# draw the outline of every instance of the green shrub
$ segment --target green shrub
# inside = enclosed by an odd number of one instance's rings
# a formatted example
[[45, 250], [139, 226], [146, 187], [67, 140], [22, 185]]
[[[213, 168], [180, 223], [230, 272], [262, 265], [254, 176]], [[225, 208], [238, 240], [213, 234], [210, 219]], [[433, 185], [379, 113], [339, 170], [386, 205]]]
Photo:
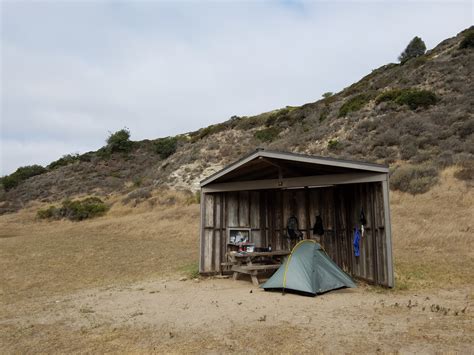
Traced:
[[365, 94], [360, 94], [353, 97], [348, 100], [340, 107], [339, 112], [339, 117], [346, 116], [348, 113], [357, 111], [359, 110], [367, 104], [371, 99], [371, 95]]
[[52, 170], [57, 168], [71, 164], [79, 160], [79, 154], [75, 153], [77, 154], [70, 154], [64, 155], [60, 158], [58, 160], [54, 161], [51, 163], [46, 167], [48, 170]]
[[0, 178], [0, 184], [3, 185], [4, 189], [7, 191], [18, 186], [22, 182], [34, 176], [42, 174], [48, 170], [39, 165], [32, 165], [30, 166], [26, 166], [18, 168], [15, 172], [9, 175]]
[[287, 108], [283, 108], [271, 113], [268, 117], [267, 117], [265, 122], [266, 126], [272, 126], [289, 120], [288, 115], [291, 109]]
[[263, 142], [271, 142], [275, 140], [278, 136], [280, 132], [279, 128], [274, 127], [270, 127], [255, 132], [254, 137]]
[[377, 96], [375, 100], [376, 104], [383, 102], [394, 102], [400, 105], [405, 105], [409, 106], [413, 111], [419, 107], [426, 108], [437, 103], [438, 99], [436, 95], [432, 92], [428, 90], [410, 89], [394, 89], [392, 90], [386, 91]]
[[322, 96], [325, 100], [326, 99], [334, 95], [334, 93], [332, 92], [326, 92], [322, 94]]
[[53, 206], [49, 206], [51, 207], [45, 209], [41, 209], [37, 211], [37, 217], [41, 219], [57, 219], [59, 216], [59, 209]]
[[331, 139], [330, 141], [329, 139], [327, 146], [329, 150], [335, 150], [339, 149], [341, 145], [340, 142], [336, 139]]
[[424, 42], [421, 38], [416, 36], [409, 43], [405, 49], [400, 55], [398, 59], [402, 64], [409, 60], [409, 59], [414, 58], [420, 56], [424, 54], [426, 50], [426, 46]]
[[238, 121], [243, 119], [236, 116], [232, 116], [231, 120], [226, 122], [208, 126], [197, 131], [190, 133], [191, 141], [193, 143], [197, 142], [197, 141], [206, 137], [207, 136], [218, 133], [229, 128], [230, 128], [234, 121]]
[[426, 192], [438, 181], [438, 171], [433, 167], [424, 163], [423, 165], [404, 165], [395, 169], [392, 174], [390, 180], [390, 185], [391, 189], [414, 194], [418, 194]]
[[426, 90], [409, 89], [411, 90], [403, 90], [400, 95], [396, 98], [395, 103], [402, 105], [404, 104], [408, 106], [413, 110], [418, 109], [416, 108], [421, 107], [426, 108], [437, 103], [438, 99], [436, 95], [433, 92]]
[[107, 145], [107, 148], [111, 153], [120, 152], [126, 153], [131, 151], [133, 143], [130, 139], [130, 132], [128, 128], [124, 128], [114, 133], [110, 133], [110, 134], [106, 141]]
[[328, 106], [324, 106], [324, 107], [321, 112], [319, 117], [319, 121], [322, 122], [329, 116], [330, 110]]
[[377, 96], [375, 100], [376, 104], [381, 104], [379, 103], [384, 102], [391, 101], [392, 102], [396, 100], [400, 95], [402, 91], [403, 90], [396, 89], [392, 89], [394, 90], [389, 90], [384, 92]]
[[82, 200], [70, 200], [68, 199], [63, 201], [61, 207], [50, 206], [49, 208], [38, 210], [37, 217], [41, 219], [57, 219], [66, 218], [73, 221], [79, 221], [100, 216], [106, 213], [109, 207], [100, 199], [96, 197], [90, 197]]
[[460, 43], [459, 48], [462, 49], [469, 48], [473, 48], [474, 46], [474, 28], [470, 28], [470, 29], [464, 32], [462, 41]]
[[157, 140], [155, 143], [155, 150], [158, 155], [162, 158], [160, 159], [165, 159], [167, 158], [176, 152], [178, 143], [178, 139], [175, 137], [165, 137], [167, 138], [162, 138]]

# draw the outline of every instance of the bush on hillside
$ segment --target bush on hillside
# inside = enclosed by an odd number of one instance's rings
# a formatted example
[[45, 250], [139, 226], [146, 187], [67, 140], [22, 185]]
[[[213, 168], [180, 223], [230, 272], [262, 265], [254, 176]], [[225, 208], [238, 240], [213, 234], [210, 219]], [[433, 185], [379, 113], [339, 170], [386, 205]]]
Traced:
[[280, 132], [279, 128], [274, 127], [270, 127], [255, 132], [254, 135], [255, 138], [263, 142], [271, 142], [275, 140], [278, 136]]
[[390, 178], [390, 185], [391, 189], [414, 194], [419, 194], [427, 192], [438, 180], [438, 173], [437, 169], [427, 164], [421, 165], [405, 165], [397, 167], [393, 172]]
[[129, 193], [126, 197], [122, 199], [122, 203], [124, 204], [128, 204], [132, 201], [133, 201], [135, 205], [148, 199], [152, 197], [152, 189], [149, 187], [145, 187], [143, 188], [139, 188]]
[[466, 160], [459, 164], [460, 168], [460, 170], [456, 171], [454, 174], [455, 178], [466, 181], [474, 181], [474, 161], [470, 160]]
[[376, 97], [375, 102], [376, 104], [380, 104], [382, 102], [388, 102], [386, 101], [392, 102], [396, 100], [400, 95], [402, 91], [403, 90], [397, 89], [393, 89], [391, 90], [385, 91]]
[[468, 30], [463, 34], [463, 38], [459, 46], [460, 49], [473, 48], [474, 46], [474, 28], [472, 28]]
[[26, 166], [18, 168], [15, 172], [9, 175], [3, 176], [5, 177], [0, 178], [0, 183], [6, 191], [13, 189], [25, 180], [29, 179], [31, 177], [45, 173], [48, 170], [39, 165], [32, 165], [30, 166]]
[[57, 160], [52, 162], [46, 167], [48, 170], [52, 170], [63, 166], [66, 166], [80, 160], [80, 157], [78, 153], [74, 153], [76, 154], [70, 154], [64, 155], [60, 158]]
[[407, 135], [402, 137], [400, 146], [399, 147], [400, 154], [400, 158], [404, 160], [408, 160], [415, 156], [418, 152], [418, 148], [416, 142], [416, 140], [411, 136]]
[[227, 129], [231, 127], [234, 121], [235, 122], [241, 120], [241, 118], [236, 116], [232, 116], [230, 121], [213, 125], [208, 126], [197, 131], [190, 133], [191, 142], [194, 143], [206, 137], [207, 136], [218, 133]]
[[107, 145], [107, 150], [112, 153], [119, 152], [127, 153], [131, 151], [133, 143], [130, 139], [130, 132], [128, 128], [124, 128], [120, 130], [110, 134], [106, 141]]
[[275, 112], [271, 113], [268, 117], [265, 122], [266, 126], [271, 126], [279, 124], [286, 121], [289, 121], [290, 119], [288, 115], [290, 113], [291, 109], [290, 107], [286, 107], [278, 110]]
[[340, 107], [338, 116], [341, 117], [346, 116], [348, 113], [357, 111], [359, 110], [367, 104], [371, 99], [371, 95], [365, 94], [360, 94], [355, 96], [348, 100]]
[[329, 150], [336, 150], [340, 148], [341, 148], [341, 143], [336, 139], [332, 139], [328, 141], [327, 146]]
[[165, 159], [172, 155], [176, 152], [178, 143], [178, 139], [175, 137], [165, 137], [167, 138], [162, 138], [157, 140], [155, 143], [155, 150], [158, 155], [162, 158], [160, 159]]
[[419, 107], [426, 108], [437, 103], [438, 99], [436, 95], [432, 92], [427, 90], [422, 90], [413, 89], [409, 90], [405, 90], [399, 95], [395, 101], [398, 104], [402, 105], [404, 104], [410, 107], [413, 111]]
[[416, 36], [409, 43], [405, 49], [400, 55], [398, 59], [402, 64], [409, 60], [409, 59], [417, 57], [423, 55], [426, 51], [426, 46], [424, 42], [421, 38]]
[[61, 207], [51, 206], [45, 209], [41, 209], [37, 211], [37, 217], [41, 219], [59, 219], [66, 218], [73, 221], [79, 221], [100, 216], [106, 213], [109, 207], [100, 199], [96, 197], [90, 197], [82, 200], [70, 200], [68, 199], [63, 201]]
[[414, 110], [420, 107], [426, 108], [432, 105], [435, 105], [438, 101], [438, 97], [432, 92], [428, 90], [410, 89], [395, 89], [386, 91], [377, 96], [375, 100], [376, 104], [380, 104], [382, 102], [394, 102], [399, 105], [406, 105], [410, 107], [410, 109]]

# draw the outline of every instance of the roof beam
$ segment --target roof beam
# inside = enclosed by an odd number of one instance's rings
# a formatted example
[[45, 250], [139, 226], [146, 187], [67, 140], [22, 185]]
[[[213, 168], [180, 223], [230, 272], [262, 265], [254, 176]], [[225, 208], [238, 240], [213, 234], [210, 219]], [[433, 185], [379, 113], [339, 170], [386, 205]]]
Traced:
[[222, 183], [209, 184], [201, 188], [204, 193], [231, 191], [242, 191], [268, 189], [276, 189], [313, 187], [321, 186], [347, 184], [372, 182], [381, 181], [387, 181], [389, 175], [385, 173], [380, 174], [376, 173], [350, 173], [312, 176], [291, 178], [275, 179], [261, 180], [245, 181]]
[[293, 153], [283, 153], [271, 151], [259, 150], [230, 165], [218, 172], [201, 181], [201, 187], [205, 186], [246, 164], [256, 158], [268, 158], [268, 160], [277, 160], [294, 162], [298, 162], [323, 166], [334, 167], [338, 167], [352, 169], [356, 172], [388, 173], [389, 169], [384, 166], [359, 162], [320, 157], [307, 156]]

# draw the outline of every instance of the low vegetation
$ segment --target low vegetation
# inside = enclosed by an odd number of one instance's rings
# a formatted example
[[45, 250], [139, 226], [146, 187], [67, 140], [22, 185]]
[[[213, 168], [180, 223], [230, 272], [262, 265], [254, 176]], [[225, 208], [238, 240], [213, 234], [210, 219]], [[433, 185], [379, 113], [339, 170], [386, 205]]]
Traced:
[[9, 175], [3, 176], [5, 177], [0, 178], [0, 183], [6, 191], [7, 191], [16, 187], [22, 182], [30, 178], [47, 172], [47, 169], [39, 165], [32, 165], [30, 166], [26, 166], [18, 168], [15, 172]]
[[47, 167], [48, 170], [52, 170], [57, 168], [71, 164], [80, 160], [80, 155], [77, 153], [73, 154], [70, 154], [64, 155], [59, 159], [50, 163]]
[[254, 137], [262, 142], [271, 142], [275, 140], [278, 136], [280, 132], [279, 128], [274, 127], [270, 127], [255, 132]]
[[368, 94], [360, 94], [353, 97], [348, 100], [340, 107], [338, 116], [341, 117], [345, 116], [350, 113], [358, 111], [362, 108], [371, 100], [372, 96]]
[[472, 160], [467, 160], [469, 161], [464, 161], [459, 164], [461, 168], [454, 173], [454, 177], [460, 180], [471, 182], [474, 182], [474, 161]]
[[332, 139], [328, 141], [327, 146], [329, 150], [336, 150], [340, 148], [341, 146], [340, 141], [336, 139]]
[[376, 97], [375, 104], [379, 104], [382, 102], [393, 102], [399, 105], [407, 105], [410, 109], [414, 110], [420, 107], [425, 108], [434, 105], [438, 102], [438, 98], [435, 93], [428, 90], [410, 89], [392, 89], [384, 92]]
[[106, 141], [107, 144], [106, 149], [111, 153], [119, 152], [126, 153], [131, 151], [133, 143], [130, 139], [130, 131], [127, 127], [120, 130], [110, 134]]
[[172, 155], [176, 152], [178, 144], [178, 140], [177, 137], [165, 137], [167, 138], [162, 138], [157, 140], [155, 143], [155, 150], [158, 155], [159, 153], [159, 155], [161, 159], [165, 159]]
[[435, 167], [425, 164], [419, 165], [405, 165], [395, 168], [391, 175], [390, 182], [390, 186], [393, 190], [397, 190], [414, 194], [419, 194], [427, 192], [438, 180], [438, 172]]
[[462, 41], [461, 42], [459, 46], [460, 49], [473, 48], [474, 46], [474, 29], [472, 26], [471, 28], [464, 32]]
[[81, 200], [63, 200], [61, 207], [51, 206], [48, 208], [38, 210], [37, 215], [38, 219], [54, 219], [56, 220], [65, 218], [74, 221], [80, 221], [104, 215], [109, 208], [102, 200], [96, 197], [89, 197]]

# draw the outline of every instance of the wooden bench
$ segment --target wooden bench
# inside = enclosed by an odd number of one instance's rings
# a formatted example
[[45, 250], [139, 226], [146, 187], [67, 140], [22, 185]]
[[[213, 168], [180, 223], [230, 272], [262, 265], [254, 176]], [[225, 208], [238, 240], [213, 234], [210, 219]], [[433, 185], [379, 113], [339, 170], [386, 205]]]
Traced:
[[231, 266], [231, 270], [233, 273], [233, 279], [237, 280], [239, 274], [246, 274], [251, 276], [252, 283], [257, 286], [260, 284], [257, 277], [259, 272], [270, 270], [275, 270], [280, 267], [282, 259], [290, 253], [290, 251], [282, 250], [267, 252], [231, 252], [227, 254], [228, 262], [220, 264], [223, 266]]
[[273, 264], [269, 265], [254, 265], [240, 266], [240, 269], [245, 270], [250, 270], [248, 271], [255, 270], [265, 270], [278, 269], [280, 266], [280, 264]]
[[233, 272], [233, 280], [237, 280], [239, 274], [246, 274], [250, 275], [252, 282], [255, 286], [259, 286], [258, 273], [259, 271], [270, 270], [274, 270], [279, 268], [281, 266], [278, 264], [267, 264], [263, 265], [259, 264], [254, 264], [250, 265], [233, 265], [231, 269]]

